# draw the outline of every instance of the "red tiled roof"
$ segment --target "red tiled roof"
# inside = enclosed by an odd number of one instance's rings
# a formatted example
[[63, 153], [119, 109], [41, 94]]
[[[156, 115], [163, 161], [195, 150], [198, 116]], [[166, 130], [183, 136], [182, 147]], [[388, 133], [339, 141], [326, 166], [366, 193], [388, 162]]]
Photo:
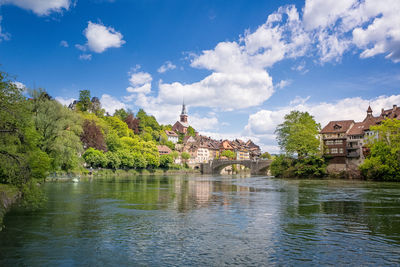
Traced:
[[330, 133], [346, 133], [351, 126], [351, 125], [355, 123], [354, 120], [343, 120], [341, 121], [332, 121], [327, 124], [320, 132], [321, 134]]
[[363, 122], [358, 122], [354, 124], [351, 128], [348, 133], [348, 135], [360, 135], [364, 134], [365, 126]]
[[165, 132], [167, 136], [171, 136], [178, 137], [178, 133], [177, 135], [174, 131], [165, 130]]
[[160, 154], [170, 154], [172, 151], [170, 148], [164, 145], [161, 145], [157, 146], [157, 148]]

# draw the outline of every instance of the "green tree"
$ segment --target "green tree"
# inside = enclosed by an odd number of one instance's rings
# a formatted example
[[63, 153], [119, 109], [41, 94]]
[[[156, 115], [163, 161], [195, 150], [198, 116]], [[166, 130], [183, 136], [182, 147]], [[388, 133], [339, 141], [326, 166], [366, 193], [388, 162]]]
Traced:
[[116, 169], [120, 167], [121, 165], [121, 160], [118, 155], [118, 153], [109, 151], [105, 153], [105, 154], [107, 161], [107, 168]]
[[[0, 163], [0, 183], [10, 183], [20, 187], [32, 178], [43, 178], [48, 168], [48, 157], [42, 153], [37, 145], [40, 137], [34, 126], [28, 102], [22, 94], [22, 89], [17, 88], [15, 84], [9, 79], [6, 73], [0, 72]], [[36, 158], [42, 158], [43, 162], [38, 162]]]
[[236, 157], [236, 153], [230, 150], [224, 150], [221, 154], [221, 156], [227, 157], [229, 159], [235, 159]]
[[70, 110], [55, 100], [43, 97], [43, 91], [34, 90], [30, 92], [31, 96], [30, 107], [33, 114], [34, 125], [36, 130], [40, 137], [38, 141], [38, 145], [42, 151], [46, 152], [52, 158], [52, 170], [61, 169], [67, 171], [78, 167], [79, 163], [79, 155], [83, 150], [80, 138], [82, 131], [82, 122], [81, 117], [77, 113]]
[[140, 121], [139, 124], [139, 128], [141, 133], [143, 131], [145, 127], [149, 127], [154, 131], [160, 132], [161, 128], [154, 116], [150, 116], [146, 114], [146, 112], [142, 109], [140, 109], [137, 114], [136, 117]]
[[190, 154], [186, 152], [182, 152], [181, 154], [181, 158], [183, 161], [186, 166], [187, 164], [187, 160], [190, 159], [191, 155]]
[[176, 151], [172, 151], [170, 155], [172, 156], [173, 160], [177, 159], [179, 157], [179, 153]]
[[134, 167], [137, 169], [141, 169], [146, 168], [148, 163], [147, 162], [145, 157], [142, 153], [136, 152], [134, 152], [133, 155], [134, 163]]
[[160, 158], [160, 167], [163, 168], [168, 168], [170, 164], [174, 163], [173, 162], [173, 157], [170, 155], [161, 155]]
[[295, 159], [284, 155], [280, 155], [275, 157], [275, 158], [271, 164], [270, 169], [273, 176], [281, 178], [323, 178], [326, 174], [326, 165], [324, 159], [321, 157], [312, 155], [304, 158], [299, 158]]
[[370, 153], [367, 157], [362, 165], [360, 165], [360, 171], [364, 178], [368, 179], [390, 181], [400, 181], [400, 120], [392, 119], [394, 120], [388, 119], [379, 124], [381, 125], [371, 127], [371, 129], [377, 133], [378, 138], [373, 140], [369, 145], [370, 149]]
[[147, 167], [150, 168], [155, 168], [159, 166], [160, 164], [160, 160], [159, 156], [157, 156], [151, 153], [144, 153], [144, 157], [145, 157], [147, 163]]
[[191, 126], [190, 125], [187, 129], [187, 136], [191, 136], [195, 137], [195, 132], [196, 132], [194, 128]]
[[117, 117], [113, 116], [109, 117], [105, 117], [104, 119], [107, 123], [111, 129], [115, 131], [119, 137], [130, 136], [130, 134], [133, 134], [132, 130], [128, 128], [128, 126], [125, 122], [121, 120]]
[[78, 110], [85, 112], [85, 111], [89, 111], [91, 108], [91, 98], [90, 91], [88, 90], [80, 90], [79, 101], [77, 105]]
[[260, 157], [264, 159], [271, 159], [272, 158], [270, 154], [268, 152], [264, 152], [263, 155], [262, 153]]
[[87, 164], [92, 167], [96, 168], [97, 167], [105, 167], [108, 165], [108, 161], [106, 155], [102, 152], [104, 151], [97, 150], [93, 148], [88, 148], [82, 156]]
[[128, 117], [129, 115], [133, 115], [133, 112], [130, 110], [126, 111], [125, 109], [121, 108], [122, 109], [115, 110], [114, 116], [119, 118], [120, 120], [125, 121]]
[[124, 168], [133, 168], [135, 165], [135, 159], [133, 154], [128, 150], [122, 149], [124, 150], [118, 150], [120, 151], [116, 152], [121, 162], [121, 164], [120, 166]]
[[277, 140], [280, 147], [285, 152], [290, 155], [297, 154], [300, 158], [308, 155], [315, 154], [319, 151], [319, 141], [317, 137], [320, 130], [320, 124], [316, 123], [313, 117], [308, 112], [292, 111], [289, 114], [285, 115], [283, 123], [278, 125], [275, 132], [277, 136]]

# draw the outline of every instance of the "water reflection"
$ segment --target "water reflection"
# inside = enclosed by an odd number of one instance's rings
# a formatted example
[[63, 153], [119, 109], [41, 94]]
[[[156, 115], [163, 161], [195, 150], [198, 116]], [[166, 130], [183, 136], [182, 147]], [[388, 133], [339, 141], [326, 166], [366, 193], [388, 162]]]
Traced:
[[326, 264], [353, 265], [373, 264], [378, 265], [391, 265], [400, 263], [400, 184], [395, 184], [342, 181], [292, 180], [280, 180], [263, 177], [229, 176], [139, 176], [126, 178], [109, 178], [83, 181], [78, 184], [70, 183], [49, 183], [44, 186], [49, 199], [46, 209], [38, 213], [27, 213], [16, 209], [5, 217], [6, 229], [0, 233], [0, 265], [145, 265], [263, 265]]

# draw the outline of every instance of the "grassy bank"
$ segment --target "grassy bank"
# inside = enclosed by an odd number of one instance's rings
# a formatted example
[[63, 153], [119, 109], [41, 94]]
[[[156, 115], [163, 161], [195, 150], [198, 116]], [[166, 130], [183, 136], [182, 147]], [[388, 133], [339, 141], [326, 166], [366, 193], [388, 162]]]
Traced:
[[55, 181], [67, 179], [71, 179], [79, 177], [85, 178], [88, 177], [105, 177], [110, 176], [125, 177], [139, 175], [162, 175], [185, 174], [199, 174], [200, 172], [199, 170], [187, 169], [153, 169], [133, 170], [135, 169], [125, 170], [100, 169], [98, 170], [93, 170], [92, 172], [86, 171], [69, 172], [69, 173], [64, 172], [60, 172], [54, 173], [50, 175], [46, 178], [46, 181]]
[[3, 218], [6, 213], [11, 206], [11, 205], [17, 201], [20, 196], [20, 192], [19, 191], [15, 186], [4, 184], [0, 184], [0, 232], [3, 226]]

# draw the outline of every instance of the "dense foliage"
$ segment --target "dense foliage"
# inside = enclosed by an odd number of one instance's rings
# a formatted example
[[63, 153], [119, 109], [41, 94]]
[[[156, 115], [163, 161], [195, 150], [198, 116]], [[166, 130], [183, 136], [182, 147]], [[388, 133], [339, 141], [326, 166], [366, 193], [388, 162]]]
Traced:
[[360, 169], [363, 176], [368, 179], [388, 181], [400, 181], [400, 120], [394, 119], [389, 119], [382, 122], [381, 125], [371, 127], [371, 129], [377, 133], [377, 138], [372, 139], [370, 145], [370, 153], [367, 157], [362, 165], [360, 165]]
[[289, 155], [297, 154], [299, 158], [304, 157], [311, 155], [315, 155], [319, 150], [319, 144], [318, 135], [321, 127], [308, 112], [292, 111], [289, 114], [285, 115], [283, 123], [278, 125], [275, 132], [277, 135], [277, 140], [280, 147], [285, 152]]
[[[326, 175], [326, 167], [325, 160], [318, 154], [319, 150], [319, 141], [317, 137], [320, 129], [320, 126], [308, 112], [292, 111], [289, 114], [285, 115], [283, 123], [278, 125], [275, 132], [277, 135], [277, 140], [280, 147], [286, 154], [275, 157], [270, 167], [271, 174], [277, 177], [315, 178], [319, 178]], [[263, 153], [262, 157], [266, 158], [270, 158], [272, 157], [268, 154]], [[297, 154], [297, 158], [293, 156]]]
[[229, 159], [236, 159], [236, 153], [230, 150], [224, 150], [221, 154], [222, 157], [225, 157]]
[[[73, 102], [69, 107], [64, 106], [54, 99], [45, 91], [41, 89], [28, 91], [17, 87], [7, 74], [0, 72], [0, 183], [11, 184], [17, 186], [24, 196], [24, 201], [32, 203], [35, 208], [39, 207], [39, 202], [33, 201], [42, 199], [36, 183], [44, 180], [49, 173], [60, 172], [64, 173], [75, 172], [86, 172], [84, 168], [135, 169], [145, 169], [178, 167], [172, 163], [180, 155], [175, 151], [175, 144], [168, 140], [165, 130], [171, 130], [171, 125], [160, 125], [154, 117], [147, 114], [141, 108], [135, 116], [132, 111], [123, 109], [117, 110], [113, 116], [106, 114], [97, 97], [91, 97], [89, 90], [81, 90], [78, 101]], [[157, 145], [166, 145], [174, 152], [170, 155], [159, 155]], [[182, 157], [185, 162], [191, 155], [183, 153]], [[191, 132], [195, 133], [195, 129], [191, 128]]]
[[284, 155], [280, 155], [275, 158], [270, 167], [271, 173], [275, 177], [298, 178], [320, 178], [326, 176], [326, 165], [323, 158], [316, 156], [310, 156], [303, 158], [292, 158]]

